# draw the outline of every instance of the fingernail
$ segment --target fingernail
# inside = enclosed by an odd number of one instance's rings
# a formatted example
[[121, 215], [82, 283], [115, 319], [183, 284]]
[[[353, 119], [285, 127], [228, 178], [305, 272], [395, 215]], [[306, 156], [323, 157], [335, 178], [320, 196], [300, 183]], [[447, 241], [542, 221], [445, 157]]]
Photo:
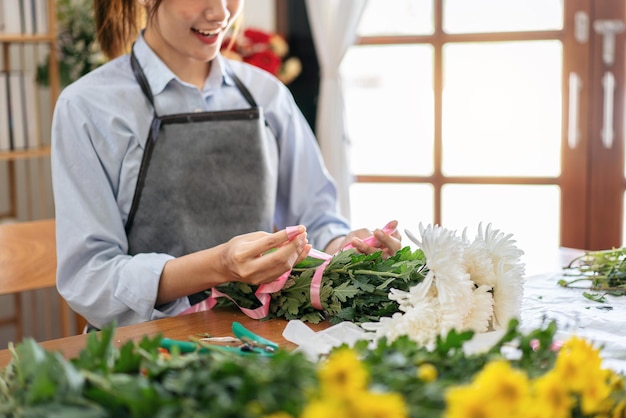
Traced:
[[289, 240], [292, 240], [297, 236], [305, 232], [306, 228], [302, 225], [298, 225], [296, 226], [290, 226], [286, 227], [286, 230], [288, 237]]
[[298, 236], [298, 247], [303, 248], [306, 244], [307, 243], [306, 236], [307, 235], [303, 234]]

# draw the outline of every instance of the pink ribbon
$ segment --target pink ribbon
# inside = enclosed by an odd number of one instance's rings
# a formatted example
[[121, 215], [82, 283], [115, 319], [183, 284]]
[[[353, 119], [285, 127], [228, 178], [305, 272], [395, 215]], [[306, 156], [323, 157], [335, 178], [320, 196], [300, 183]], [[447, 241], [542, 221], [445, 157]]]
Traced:
[[[313, 257], [326, 260], [316, 270], [313, 276], [310, 287], [310, 291], [311, 305], [317, 310], [321, 310], [323, 309], [320, 296], [322, 279], [325, 269], [333, 257], [318, 250], [317, 255], [311, 255], [311, 251], [309, 254]], [[374, 246], [377, 244], [376, 236], [372, 235], [362, 240], [364, 243]], [[388, 223], [382, 230], [385, 234], [390, 235], [395, 232], [395, 228], [392, 228]], [[349, 243], [340, 251], [344, 251], [355, 247]]]
[[[245, 314], [251, 318], [256, 319], [261, 319], [266, 317], [269, 313], [269, 307], [271, 299], [271, 294], [280, 291], [289, 277], [291, 269], [283, 274], [273, 282], [260, 285], [256, 290], [255, 295], [261, 304], [258, 308], [252, 309], [240, 307], [230, 296], [221, 292], [215, 288], [211, 288], [211, 295], [203, 301], [191, 306], [179, 315], [183, 315], [209, 310], [213, 308], [217, 303], [217, 297], [224, 297], [230, 300]], [[330, 262], [333, 256], [324, 252], [314, 249], [310, 249], [308, 256], [325, 261], [316, 269], [311, 282], [310, 289], [311, 305], [318, 310], [322, 310], [320, 295], [323, 273]], [[286, 228], [289, 242], [299, 234], [299, 230], [297, 226], [290, 226]], [[376, 237], [373, 235], [364, 239], [363, 242], [369, 245], [376, 245], [377, 241]], [[387, 224], [382, 230], [386, 234], [390, 235], [396, 230]], [[347, 244], [342, 250], [354, 248], [351, 244]]]

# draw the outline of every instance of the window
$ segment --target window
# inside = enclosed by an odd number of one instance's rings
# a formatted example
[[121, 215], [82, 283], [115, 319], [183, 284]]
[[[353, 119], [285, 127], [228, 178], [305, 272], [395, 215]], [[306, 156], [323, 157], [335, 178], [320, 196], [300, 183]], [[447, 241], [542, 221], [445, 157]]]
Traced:
[[[624, 33], [619, 29], [625, 13], [624, 2], [595, 2], [591, 0], [405, 0], [399, 1], [369, 0], [359, 28], [360, 41], [348, 51], [341, 68], [344, 82], [351, 167], [357, 182], [351, 187], [352, 217], [355, 226], [375, 227], [396, 216], [404, 227], [416, 233], [419, 223], [438, 223], [454, 230], [469, 226], [472, 233], [480, 221], [514, 235], [529, 262], [560, 246], [595, 249], [621, 246], [623, 238], [623, 212], [626, 188], [623, 139]], [[615, 41], [613, 61], [609, 64], [602, 50], [611, 35]], [[614, 22], [614, 33], [604, 35], [600, 26], [606, 21]]]

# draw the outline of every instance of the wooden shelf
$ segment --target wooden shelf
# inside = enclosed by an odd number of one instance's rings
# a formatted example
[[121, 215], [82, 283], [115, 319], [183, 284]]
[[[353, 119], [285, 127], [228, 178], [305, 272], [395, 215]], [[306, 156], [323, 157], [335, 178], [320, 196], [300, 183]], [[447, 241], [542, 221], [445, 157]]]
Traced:
[[[10, 33], [0, 32], [0, 72], [36, 72], [39, 60], [47, 53], [48, 61], [48, 88], [46, 92], [34, 85], [37, 98], [28, 106], [36, 106], [32, 115], [37, 115], [35, 122], [39, 124], [31, 130], [30, 125], [26, 132], [25, 144], [35, 145], [30, 148], [0, 151], [0, 163], [7, 166], [6, 175], [2, 175], [0, 188], [8, 187], [8, 203], [0, 215], [0, 220], [13, 219], [35, 219], [50, 211], [49, 206], [51, 191], [49, 167], [43, 163], [50, 158], [51, 151], [48, 138], [53, 109], [61, 89], [60, 82], [56, 0], [44, 0], [47, 14], [46, 32], [20, 33]], [[23, 169], [16, 161], [37, 160], [37, 164], [28, 164]], [[24, 0], [3, 0], [17, 3]], [[27, 93], [24, 87], [23, 94]]]
[[46, 157], [50, 156], [50, 146], [45, 146], [37, 148], [21, 150], [17, 150], [2, 152], [0, 152], [0, 161], [15, 160], [23, 159], [36, 158]]
[[10, 34], [0, 33], [0, 43], [46, 43], [44, 42], [52, 43], [56, 42], [56, 35], [50, 34]]

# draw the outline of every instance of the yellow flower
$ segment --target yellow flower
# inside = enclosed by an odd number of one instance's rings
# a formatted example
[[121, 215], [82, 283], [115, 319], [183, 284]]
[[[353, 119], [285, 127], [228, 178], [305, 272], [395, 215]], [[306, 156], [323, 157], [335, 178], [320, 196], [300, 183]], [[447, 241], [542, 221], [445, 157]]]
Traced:
[[532, 385], [533, 391], [533, 400], [532, 404], [537, 407], [537, 411], [545, 412], [544, 416], [554, 418], [565, 418], [570, 416], [574, 400], [561, 380], [560, 376], [553, 372], [549, 372], [534, 381]]
[[327, 362], [320, 367], [319, 374], [322, 388], [328, 394], [332, 395], [351, 396], [351, 394], [364, 390], [368, 382], [368, 374], [364, 367], [353, 350], [347, 349], [340, 349], [331, 353]]
[[522, 371], [512, 368], [508, 361], [499, 360], [488, 363], [477, 376], [474, 382], [474, 386], [485, 393], [490, 403], [496, 404], [501, 411], [514, 411], [519, 409], [521, 403], [525, 401], [529, 395], [530, 387], [527, 375]]
[[605, 381], [598, 379], [593, 379], [594, 381], [589, 383], [582, 392], [581, 397], [581, 408], [583, 413], [587, 415], [589, 414], [603, 412], [610, 409], [612, 403], [609, 399], [611, 392], [611, 388]]
[[429, 363], [424, 363], [418, 367], [417, 372], [417, 377], [422, 381], [428, 383], [432, 382], [436, 380], [438, 376], [437, 368], [433, 365]]
[[616, 373], [609, 369], [610, 370], [606, 370], [608, 377], [608, 381], [610, 386], [613, 391], [619, 391], [623, 390], [625, 386], [624, 377], [617, 374]]
[[351, 416], [363, 418], [403, 418], [408, 417], [408, 410], [406, 405], [402, 396], [396, 393], [378, 393], [364, 392], [359, 396], [351, 400], [352, 412]]
[[580, 394], [588, 386], [595, 383], [598, 379], [591, 379], [592, 375], [596, 374], [601, 368], [601, 358], [598, 350], [594, 349], [592, 345], [584, 339], [577, 337], [572, 337], [563, 346], [559, 352], [554, 369], [561, 377], [563, 382], [573, 391]]
[[318, 418], [323, 417], [346, 418], [351, 418], [350, 415], [342, 403], [327, 399], [317, 399], [319, 400], [314, 400], [307, 404], [300, 417], [301, 418]]
[[612, 418], [626, 418], [626, 400], [623, 400], [618, 403], [614, 409], [612, 413]]
[[526, 416], [524, 409], [529, 402], [530, 386], [528, 378], [524, 372], [512, 368], [508, 362], [503, 360], [498, 360], [487, 364], [470, 385], [462, 387], [454, 387], [448, 390], [445, 395], [446, 403], [446, 410], [444, 416], [448, 418], [481, 418]]
[[484, 394], [481, 390], [476, 387], [470, 386], [461, 386], [448, 389], [445, 394], [446, 408], [442, 416], [445, 418], [503, 418], [502, 411], [497, 407], [496, 403], [491, 402]]

